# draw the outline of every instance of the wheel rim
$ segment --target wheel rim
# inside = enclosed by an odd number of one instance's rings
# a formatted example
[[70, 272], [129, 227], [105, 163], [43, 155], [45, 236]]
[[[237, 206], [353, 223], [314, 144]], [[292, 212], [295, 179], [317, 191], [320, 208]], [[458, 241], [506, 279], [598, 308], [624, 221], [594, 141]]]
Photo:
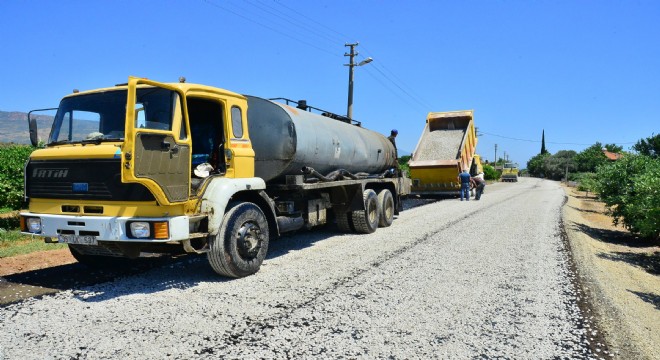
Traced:
[[256, 257], [262, 245], [263, 237], [261, 230], [258, 224], [250, 221], [243, 224], [236, 234], [237, 238], [236, 237], [237, 249], [242, 258], [249, 259]]
[[368, 218], [370, 223], [373, 223], [378, 220], [378, 216], [377, 207], [372, 205], [370, 201], [370, 207], [368, 210]]
[[389, 201], [386, 201], [385, 203], [384, 210], [384, 214], [386, 218], [386, 219], [390, 219], [393, 215], [393, 202]]

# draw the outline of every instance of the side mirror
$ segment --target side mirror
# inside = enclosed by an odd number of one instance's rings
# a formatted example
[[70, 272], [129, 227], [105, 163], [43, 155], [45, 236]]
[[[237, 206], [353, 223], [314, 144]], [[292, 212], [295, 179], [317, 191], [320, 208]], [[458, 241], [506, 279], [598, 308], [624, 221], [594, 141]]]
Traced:
[[30, 139], [32, 146], [37, 147], [39, 142], [38, 135], [38, 131], [37, 126], [36, 119], [31, 118], [28, 115], [29, 133]]
[[[58, 108], [50, 108], [46, 109], [42, 109], [32, 110], [28, 112], [27, 118], [29, 130], [29, 135], [32, 146], [37, 147], [39, 144], [39, 137], [38, 132], [37, 121], [36, 116], [31, 115], [35, 112], [45, 112], [46, 119], [50, 119], [51, 124], [57, 109]], [[48, 128], [48, 126], [45, 127]]]

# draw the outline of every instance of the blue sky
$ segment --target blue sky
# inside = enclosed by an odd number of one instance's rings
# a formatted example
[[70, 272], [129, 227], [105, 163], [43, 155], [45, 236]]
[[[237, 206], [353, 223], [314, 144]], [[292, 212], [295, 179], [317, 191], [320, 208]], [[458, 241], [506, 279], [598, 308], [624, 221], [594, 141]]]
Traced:
[[348, 78], [346, 43], [359, 42], [357, 62], [371, 56], [374, 62], [355, 69], [353, 117], [371, 129], [388, 135], [391, 128], [399, 129], [398, 148], [404, 151], [414, 151], [428, 112], [473, 109], [480, 134], [477, 151], [491, 161], [497, 144], [499, 158], [505, 151], [510, 159], [523, 165], [540, 151], [541, 132], [545, 129], [546, 147], [553, 153], [559, 150], [581, 150], [597, 142], [618, 144], [628, 149], [638, 140], [660, 132], [660, 1], [350, 1], [346, 0], [292, 1], [288, 0], [38, 1], [1, 0], [0, 40], [5, 54], [1, 59], [0, 111], [26, 111], [37, 108], [56, 106], [60, 98], [75, 89], [86, 90], [125, 82], [130, 74], [170, 83], [185, 75], [189, 82], [207, 84], [250, 95], [308, 100], [308, 104], [342, 114], [346, 114]]

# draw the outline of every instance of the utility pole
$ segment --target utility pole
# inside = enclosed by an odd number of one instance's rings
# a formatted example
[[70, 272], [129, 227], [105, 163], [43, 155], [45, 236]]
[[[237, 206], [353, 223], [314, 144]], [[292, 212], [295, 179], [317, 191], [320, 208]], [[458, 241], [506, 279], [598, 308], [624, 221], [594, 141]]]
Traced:
[[356, 43], [350, 44], [345, 44], [346, 47], [350, 47], [350, 52], [343, 55], [345, 56], [349, 56], [349, 64], [343, 64], [349, 67], [348, 99], [347, 117], [352, 120], [353, 95], [354, 66], [362, 66], [374, 60], [370, 57], [356, 64], [354, 61], [354, 57], [358, 55], [358, 52], [355, 51], [355, 47], [360, 43]]
[[498, 145], [496, 143], [495, 146], [495, 150], [494, 165], [492, 166], [496, 166], [497, 164], [497, 149]]

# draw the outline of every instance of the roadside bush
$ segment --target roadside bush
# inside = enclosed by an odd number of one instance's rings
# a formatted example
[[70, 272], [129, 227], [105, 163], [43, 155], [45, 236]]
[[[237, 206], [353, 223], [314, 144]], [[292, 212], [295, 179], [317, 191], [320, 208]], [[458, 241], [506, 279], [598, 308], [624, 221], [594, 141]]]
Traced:
[[408, 163], [411, 157], [410, 155], [406, 155], [398, 158], [398, 162], [399, 168], [402, 172], [406, 174], [410, 174], [410, 171]]
[[483, 165], [484, 177], [485, 180], [497, 180], [501, 177], [501, 172], [498, 172], [493, 166], [489, 165]]
[[23, 177], [24, 165], [34, 148], [30, 146], [20, 145], [8, 145], [4, 146], [0, 146], [0, 174], [0, 208], [6, 208], [16, 210], [20, 209], [24, 197], [23, 190]]
[[660, 159], [656, 159], [643, 155], [628, 155], [615, 162], [600, 167], [596, 175], [595, 188], [601, 198], [609, 208], [615, 224], [622, 224], [632, 233], [645, 238], [660, 239]]
[[581, 173], [573, 173], [569, 174], [569, 181], [574, 181], [578, 183], [577, 190], [582, 191], [591, 192], [595, 192], [596, 180], [596, 173], [590, 172], [583, 172]]
[[545, 159], [551, 156], [549, 153], [540, 153], [530, 159], [527, 163], [527, 169], [529, 172], [530, 176], [537, 177], [545, 177], [545, 169], [544, 167]]

